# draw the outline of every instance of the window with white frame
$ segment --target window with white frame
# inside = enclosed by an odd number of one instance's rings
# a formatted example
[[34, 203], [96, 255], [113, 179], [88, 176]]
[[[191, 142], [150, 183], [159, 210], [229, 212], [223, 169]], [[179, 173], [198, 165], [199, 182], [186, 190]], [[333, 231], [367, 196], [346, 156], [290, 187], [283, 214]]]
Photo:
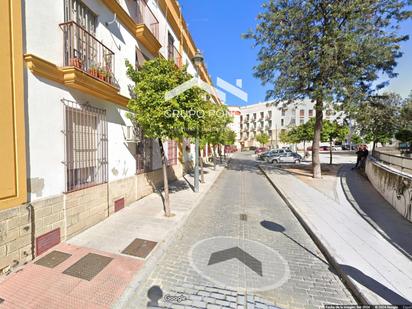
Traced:
[[86, 104], [81, 104], [67, 100], [63, 100], [64, 105], [65, 127], [65, 155], [66, 177], [66, 192], [68, 192], [108, 182], [108, 139], [107, 130], [106, 111]]

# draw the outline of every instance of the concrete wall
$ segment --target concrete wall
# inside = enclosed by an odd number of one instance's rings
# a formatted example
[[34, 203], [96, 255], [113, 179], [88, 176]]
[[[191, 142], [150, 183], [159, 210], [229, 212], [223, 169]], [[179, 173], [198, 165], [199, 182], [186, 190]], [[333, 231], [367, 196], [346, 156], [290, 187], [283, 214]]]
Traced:
[[378, 192], [406, 219], [412, 222], [412, 174], [410, 177], [403, 175], [395, 170], [390, 169], [372, 158], [367, 161], [365, 170], [369, 180]]

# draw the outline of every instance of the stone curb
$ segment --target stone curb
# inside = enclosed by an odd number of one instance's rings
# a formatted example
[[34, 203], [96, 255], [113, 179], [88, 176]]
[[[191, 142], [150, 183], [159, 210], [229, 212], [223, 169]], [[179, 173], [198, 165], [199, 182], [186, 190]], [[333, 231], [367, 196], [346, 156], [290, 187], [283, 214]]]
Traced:
[[[306, 222], [304, 218], [299, 214], [294, 206], [287, 198], [284, 192], [277, 186], [273, 182], [263, 168], [259, 164], [259, 168], [286, 204], [302, 226], [320, 250], [330, 264], [336, 271], [339, 276], [345, 285], [359, 304], [365, 305], [369, 304], [365, 297], [356, 286], [352, 281], [348, 275], [340, 268], [339, 263], [337, 263], [335, 259], [329, 251]], [[288, 173], [290, 172], [284, 171]]]
[[136, 292], [139, 286], [148, 278], [155, 268], [158, 262], [172, 243], [181, 237], [182, 237], [182, 229], [185, 224], [190, 218], [193, 214], [195, 210], [200, 204], [204, 198], [207, 193], [213, 188], [224, 170], [225, 170], [231, 159], [230, 157], [224, 166], [218, 173], [212, 183], [208, 189], [200, 193], [196, 203], [192, 208], [189, 213], [180, 220], [177, 225], [174, 229], [170, 231], [169, 236], [161, 242], [159, 242], [155, 250], [150, 254], [148, 259], [144, 263], [142, 269], [138, 271], [127, 288], [126, 289], [121, 296], [111, 308], [128, 308], [128, 302], [132, 294]]

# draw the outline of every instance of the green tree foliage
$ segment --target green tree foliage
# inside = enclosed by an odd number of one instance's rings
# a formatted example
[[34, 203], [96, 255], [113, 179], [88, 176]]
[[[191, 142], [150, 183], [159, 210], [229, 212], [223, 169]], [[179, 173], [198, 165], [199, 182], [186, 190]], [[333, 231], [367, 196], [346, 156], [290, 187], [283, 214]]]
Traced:
[[332, 148], [333, 141], [337, 140], [342, 141], [348, 136], [349, 132], [349, 127], [346, 125], [340, 124], [336, 121], [331, 122], [331, 121], [326, 120], [323, 125], [322, 132], [322, 141], [325, 142], [329, 142], [330, 154], [330, 161], [329, 165], [333, 163]]
[[353, 134], [351, 137], [351, 142], [354, 144], [359, 145], [357, 144], [362, 144], [364, 142], [362, 138], [362, 137], [357, 134]]
[[[216, 166], [216, 147], [220, 144], [224, 144], [225, 131], [228, 125], [233, 121], [233, 117], [229, 115], [228, 109], [226, 105], [218, 104], [208, 101], [206, 101], [204, 105], [204, 112], [202, 116], [201, 124], [200, 129], [200, 148], [203, 149], [209, 144], [212, 145], [214, 166]], [[203, 175], [203, 163], [201, 166], [201, 175]]]
[[403, 107], [401, 108], [400, 115], [400, 122], [402, 127], [404, 128], [411, 129], [412, 131], [412, 91], [409, 96], [405, 101]]
[[407, 6], [409, 0], [352, 0], [346, 1], [324, 0], [299, 1], [270, 0], [262, 6], [264, 11], [258, 16], [259, 23], [255, 31], [245, 36], [254, 39], [256, 44], [260, 49], [258, 56], [259, 63], [255, 68], [255, 74], [265, 84], [274, 85], [267, 93], [267, 97], [288, 103], [300, 99], [308, 98], [315, 102], [316, 118], [313, 142], [313, 169], [314, 177], [321, 177], [319, 150], [325, 102], [340, 101], [340, 102], [357, 101], [374, 91], [376, 81], [383, 72], [389, 77], [395, 77], [394, 68], [396, 64], [396, 59], [401, 56], [400, 43], [409, 37], [397, 34], [399, 22], [412, 16]]
[[222, 135], [222, 144], [225, 145], [229, 146], [234, 145], [234, 144], [236, 140], [236, 132], [228, 128], [225, 128]]
[[356, 122], [356, 125], [360, 132], [366, 142], [373, 142], [373, 148], [374, 150], [377, 142], [386, 143], [393, 137], [399, 125], [399, 110], [402, 104], [402, 100], [399, 95], [392, 93], [388, 93], [381, 95], [371, 96], [367, 101], [363, 102], [357, 110], [352, 115]]
[[265, 146], [269, 141], [270, 140], [270, 136], [266, 133], [261, 133], [256, 136], [256, 140], [262, 145], [260, 146]]
[[166, 101], [165, 96], [166, 92], [193, 78], [187, 73], [185, 68], [178, 69], [174, 63], [159, 57], [146, 62], [138, 71], [130, 63], [126, 62], [128, 76], [135, 84], [133, 90], [136, 97], [129, 101], [128, 107], [130, 111], [129, 116], [135, 122], [142, 128], [145, 137], [150, 138], [157, 139], [161, 150], [164, 181], [165, 201], [165, 216], [171, 216], [167, 172], [167, 163], [163, 146], [163, 142], [170, 139], [179, 139], [182, 137], [192, 136], [194, 131], [196, 133], [200, 122], [199, 116], [203, 109], [204, 99], [203, 101], [204, 93], [200, 88], [195, 87], [190, 89], [170, 100]]

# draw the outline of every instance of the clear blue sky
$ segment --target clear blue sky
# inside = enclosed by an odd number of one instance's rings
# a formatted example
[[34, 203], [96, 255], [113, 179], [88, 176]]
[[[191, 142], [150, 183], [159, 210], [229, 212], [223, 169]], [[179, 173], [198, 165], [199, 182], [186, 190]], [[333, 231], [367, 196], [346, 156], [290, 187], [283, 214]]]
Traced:
[[[204, 54], [209, 73], [215, 84], [218, 76], [234, 85], [237, 78], [243, 80], [243, 88], [249, 95], [248, 104], [233, 96], [227, 95], [227, 105], [245, 105], [264, 101], [266, 89], [261, 85], [260, 80], [253, 77], [253, 67], [256, 63], [258, 49], [253, 47], [253, 41], [242, 39], [241, 34], [255, 28], [257, 22], [256, 18], [261, 9], [261, 5], [265, 0], [248, 0], [244, 1], [234, 0], [180, 0], [184, 16], [190, 31], [197, 45]], [[398, 78], [392, 80], [389, 89], [406, 97], [412, 89], [412, 40], [402, 43], [402, 49], [404, 56], [400, 59], [396, 70], [399, 74]], [[412, 37], [412, 19], [402, 25], [402, 33], [408, 34]]]

